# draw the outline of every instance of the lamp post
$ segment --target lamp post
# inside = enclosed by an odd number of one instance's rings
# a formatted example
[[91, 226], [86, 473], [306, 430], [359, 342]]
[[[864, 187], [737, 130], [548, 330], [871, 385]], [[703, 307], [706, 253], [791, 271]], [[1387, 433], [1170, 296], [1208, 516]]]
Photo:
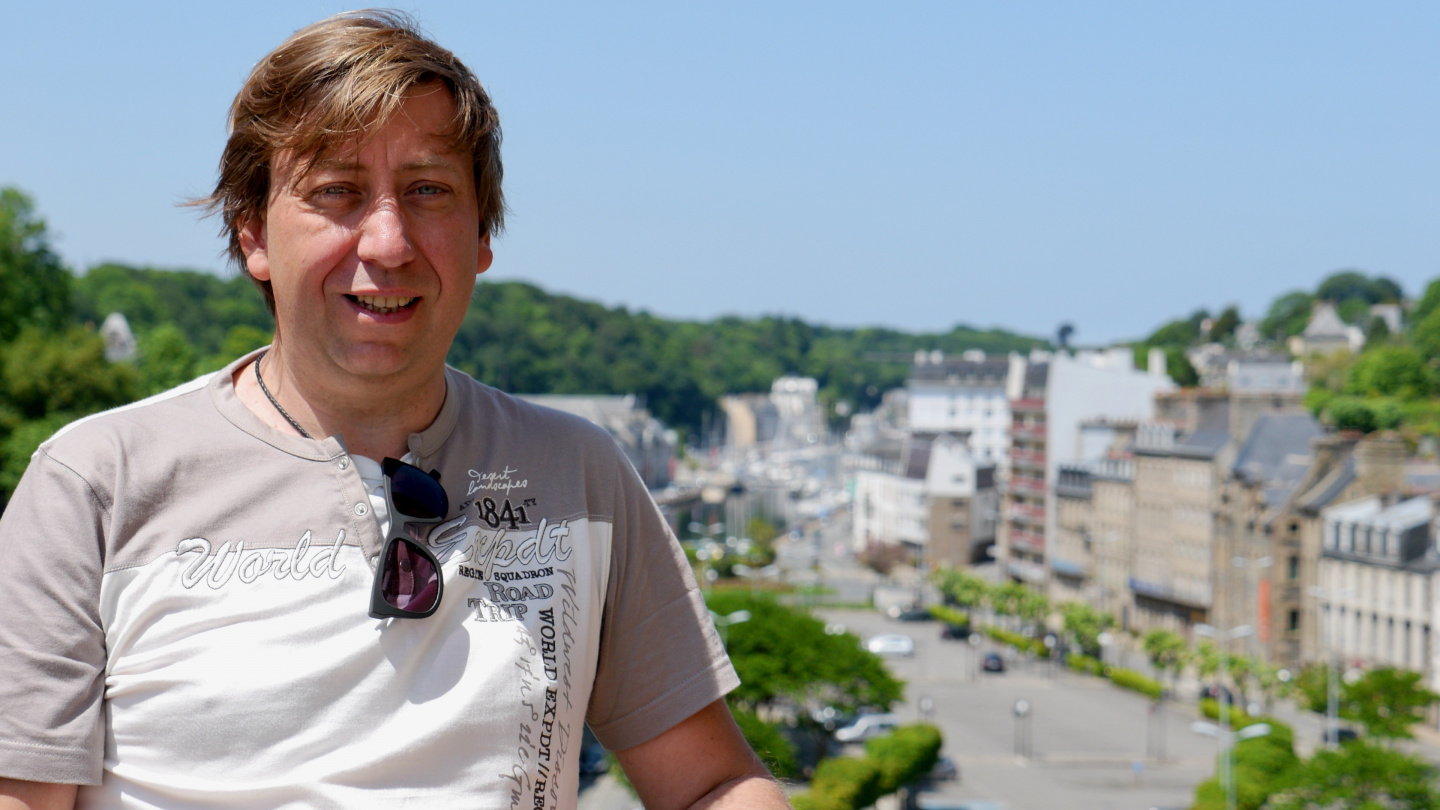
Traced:
[[1326, 649], [1327, 683], [1327, 701], [1326, 722], [1322, 741], [1329, 747], [1338, 747], [1339, 727], [1338, 709], [1339, 701], [1339, 652], [1336, 648], [1334, 604], [1336, 600], [1350, 598], [1356, 594], [1354, 589], [1333, 589], [1318, 586], [1309, 588], [1309, 593], [1318, 599], [1324, 600], [1327, 611], [1323, 635]]
[[[1222, 632], [1209, 624], [1198, 624], [1195, 628], [1195, 634], [1216, 639], [1220, 662], [1220, 686], [1219, 737], [1222, 745], [1221, 768], [1221, 781], [1226, 790], [1227, 800], [1227, 810], [1236, 810], [1236, 792], [1233, 768], [1233, 744], [1236, 738], [1231, 733], [1230, 723], [1231, 705], [1231, 691], [1227, 684], [1228, 676], [1228, 653], [1226, 641], [1250, 635], [1254, 631], [1251, 625], [1241, 625]], [[1269, 727], [1265, 725], [1264, 730], [1250, 735], [1255, 736], [1269, 732]], [[1193, 729], [1204, 734], [1197, 724]]]
[[1272, 566], [1275, 560], [1269, 555], [1256, 558], [1247, 558], [1243, 556], [1232, 556], [1232, 566], [1244, 572], [1243, 578], [1245, 593], [1242, 608], [1247, 618], [1254, 622], [1257, 632], [1251, 635], [1248, 645], [1250, 657], [1257, 661], [1260, 657], [1256, 652], [1256, 641], [1263, 636], [1268, 637], [1269, 627], [1261, 625], [1261, 611], [1258, 592], [1258, 572]]

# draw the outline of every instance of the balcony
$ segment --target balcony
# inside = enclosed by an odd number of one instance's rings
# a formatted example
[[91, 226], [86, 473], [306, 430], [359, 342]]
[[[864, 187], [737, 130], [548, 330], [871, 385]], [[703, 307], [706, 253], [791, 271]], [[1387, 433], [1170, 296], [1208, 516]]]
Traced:
[[1013, 549], [1036, 555], [1043, 555], [1045, 548], [1044, 536], [1033, 532], [1012, 528], [1009, 534], [1009, 545]]
[[1016, 474], [1012, 477], [1008, 485], [1010, 490], [1017, 493], [1038, 497], [1044, 497], [1046, 490], [1043, 478], [1025, 476]]
[[1043, 527], [1045, 520], [1045, 510], [1041, 507], [1018, 503], [1013, 503], [1007, 513], [1010, 520], [1025, 523], [1030, 525]]
[[1044, 424], [1014, 424], [1011, 428], [1011, 434], [1013, 439], [1024, 441], [1037, 442], [1043, 442], [1046, 437], [1046, 429]]
[[1046, 401], [1039, 398], [1024, 398], [1013, 400], [1010, 405], [1012, 413], [1023, 413], [1044, 414]]
[[1024, 468], [1036, 470], [1044, 470], [1046, 459], [1044, 452], [1016, 449], [1011, 451], [1011, 457], [1013, 465], [1018, 468]]

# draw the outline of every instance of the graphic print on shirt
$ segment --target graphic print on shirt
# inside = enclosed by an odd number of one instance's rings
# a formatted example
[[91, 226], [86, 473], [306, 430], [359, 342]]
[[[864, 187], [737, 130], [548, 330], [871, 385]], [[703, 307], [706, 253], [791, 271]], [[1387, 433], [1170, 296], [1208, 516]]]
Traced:
[[308, 577], [337, 579], [345, 572], [345, 566], [339, 562], [340, 549], [344, 545], [345, 533], [342, 528], [332, 544], [314, 543], [311, 531], [306, 530], [291, 549], [275, 548], [245, 550], [245, 541], [226, 541], [213, 551], [211, 541], [202, 537], [185, 538], [177, 544], [175, 553], [179, 558], [194, 555], [185, 565], [180, 575], [181, 585], [190, 590], [203, 582], [212, 589], [220, 589], [236, 578], [247, 585], [270, 573], [278, 580], [292, 579], [298, 581]]
[[511, 810], [543, 810], [559, 806], [564, 773], [581, 738], [567, 718], [577, 718], [572, 678], [573, 649], [578, 654], [581, 612], [570, 520], [551, 521], [535, 498], [522, 497], [530, 481], [509, 465], [497, 472], [470, 471], [469, 500], [462, 504], [459, 517], [436, 527], [428, 542], [441, 562], [458, 558], [456, 583], [475, 580], [464, 603], [473, 613], [471, 621], [489, 624], [508, 623], [515, 627], [513, 661], [517, 670], [519, 717], [512, 739], [514, 751], [510, 772], [496, 774], [509, 785]]

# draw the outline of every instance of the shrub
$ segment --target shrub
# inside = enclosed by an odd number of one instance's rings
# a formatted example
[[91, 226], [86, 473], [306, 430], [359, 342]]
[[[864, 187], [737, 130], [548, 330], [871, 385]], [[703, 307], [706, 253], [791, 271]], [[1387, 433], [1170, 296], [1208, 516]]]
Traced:
[[866, 757], [843, 757], [823, 760], [817, 768], [809, 790], [792, 796], [790, 801], [795, 810], [855, 810], [873, 805], [876, 800], [918, 780], [930, 771], [938, 760], [942, 739], [939, 729], [929, 723], [901, 726], [891, 733], [866, 742]]
[[1034, 651], [1038, 657], [1048, 657], [1050, 651], [1041, 640], [1029, 637], [1016, 633], [993, 627], [988, 627], [985, 631], [991, 638], [1014, 647], [1022, 651]]
[[1157, 700], [1163, 696], [1164, 692], [1163, 685], [1154, 679], [1129, 669], [1110, 667], [1106, 671], [1107, 676], [1117, 685], [1146, 695]]
[[1104, 676], [1104, 665], [1098, 660], [1092, 657], [1081, 654], [1072, 654], [1067, 657], [1067, 665], [1072, 669], [1078, 672], [1086, 673], [1097, 676]]
[[932, 769], [938, 760], [943, 737], [938, 728], [928, 724], [914, 724], [900, 727], [890, 734], [875, 738], [866, 743], [867, 758], [874, 762], [879, 769], [881, 776], [880, 786], [883, 796], [920, 779]]

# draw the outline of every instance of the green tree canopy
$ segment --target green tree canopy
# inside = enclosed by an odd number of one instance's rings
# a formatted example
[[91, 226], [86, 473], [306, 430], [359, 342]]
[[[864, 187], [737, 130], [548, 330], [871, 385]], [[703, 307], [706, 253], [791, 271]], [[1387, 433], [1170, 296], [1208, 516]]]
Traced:
[[887, 710], [902, 697], [903, 684], [890, 675], [880, 658], [864, 649], [853, 633], [827, 634], [824, 623], [803, 612], [781, 605], [768, 595], [752, 595], [747, 591], [716, 591], [712, 591], [707, 600], [712, 611], [726, 616], [738, 610], [749, 610], [751, 619], [728, 628], [728, 650], [742, 683], [731, 695], [731, 702], [751, 712], [791, 714], [800, 725], [810, 723], [810, 711], [830, 706], [846, 714], [868, 709]]
[[1435, 768], [1410, 755], [1360, 741], [1343, 744], [1336, 750], [1322, 750], [1283, 777], [1265, 805], [1268, 810], [1327, 810], [1331, 808], [1346, 808], [1356, 810], [1433, 810], [1440, 806], [1440, 796], [1435, 789]]
[[1357, 270], [1341, 270], [1325, 278], [1317, 287], [1316, 298], [1339, 303], [1351, 300], [1358, 300], [1366, 304], [1391, 303], [1399, 302], [1403, 297], [1403, 290], [1394, 280], [1381, 276], [1370, 277]]
[[1099, 611], [1085, 603], [1071, 602], [1064, 604], [1061, 608], [1065, 629], [1075, 640], [1082, 653], [1093, 658], [1100, 658], [1102, 651], [1099, 638], [1101, 633], [1115, 625], [1115, 619], [1113, 615]]
[[1279, 297], [1272, 303], [1260, 325], [1260, 332], [1269, 339], [1283, 340], [1288, 337], [1300, 334], [1308, 324], [1314, 299], [1312, 295], [1303, 291], [1293, 291]]
[[1382, 345], [1363, 352], [1349, 368], [1343, 388], [1343, 393], [1365, 396], [1394, 396], [1406, 400], [1423, 398], [1432, 394], [1436, 388], [1435, 372], [1428, 364], [1424, 355], [1413, 347], [1400, 345], [1392, 346]]
[[35, 212], [32, 200], [17, 189], [0, 186], [0, 343], [14, 339], [24, 327], [31, 326], [47, 331], [62, 329], [68, 317], [71, 276], [50, 247], [46, 224]]
[[1426, 709], [1440, 700], [1440, 696], [1421, 685], [1421, 673], [1383, 667], [1370, 670], [1354, 682], [1344, 684], [1341, 695], [1340, 716], [1359, 722], [1364, 725], [1369, 736], [1386, 739], [1413, 739], [1411, 727], [1422, 720]]

